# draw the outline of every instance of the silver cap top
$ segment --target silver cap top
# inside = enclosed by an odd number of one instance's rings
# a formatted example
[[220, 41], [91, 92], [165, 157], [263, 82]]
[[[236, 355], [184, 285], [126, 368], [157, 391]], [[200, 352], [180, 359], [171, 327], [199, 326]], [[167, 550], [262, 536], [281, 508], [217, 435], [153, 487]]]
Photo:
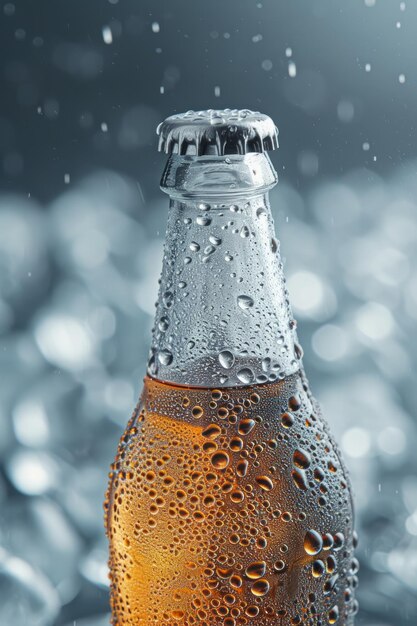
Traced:
[[159, 150], [168, 154], [193, 155], [199, 156], [206, 155], [245, 154], [253, 152], [260, 153], [278, 148], [278, 130], [271, 118], [261, 113], [248, 110], [227, 109], [219, 110], [210, 109], [201, 111], [189, 111], [185, 113], [170, 116], [158, 126], [157, 131], [159, 138]]

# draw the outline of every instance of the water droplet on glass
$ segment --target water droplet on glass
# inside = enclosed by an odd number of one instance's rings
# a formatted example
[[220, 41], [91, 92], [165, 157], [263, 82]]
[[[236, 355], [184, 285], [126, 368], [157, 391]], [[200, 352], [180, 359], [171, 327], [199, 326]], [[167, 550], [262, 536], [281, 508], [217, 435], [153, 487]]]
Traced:
[[266, 561], [256, 561], [247, 566], [245, 572], [246, 576], [251, 579], [256, 579], [261, 578], [265, 575], [266, 571]]
[[210, 424], [209, 426], [202, 431], [202, 436], [210, 439], [214, 439], [218, 437], [221, 433], [221, 427], [216, 424]]
[[247, 470], [249, 465], [247, 459], [243, 459], [238, 462], [238, 463], [236, 467], [236, 472], [238, 476], [242, 477], [246, 476]]
[[229, 457], [227, 453], [223, 451], [219, 451], [219, 452], [214, 453], [211, 458], [211, 462], [213, 466], [217, 469], [224, 469], [228, 466], [229, 462]]
[[211, 219], [210, 217], [203, 215], [201, 216], [197, 216], [196, 221], [197, 224], [201, 226], [205, 226], [210, 225], [212, 220]]
[[169, 325], [169, 321], [168, 317], [164, 316], [163, 318], [162, 316], [158, 324], [158, 327], [160, 331], [164, 332], [168, 329]]
[[253, 371], [249, 368], [243, 368], [237, 372], [237, 377], [242, 383], [246, 384], [250, 384], [254, 380], [254, 376]]
[[160, 363], [166, 366], [170, 365], [173, 361], [173, 357], [172, 352], [167, 349], [165, 349], [158, 352], [158, 359]]
[[238, 428], [238, 430], [239, 434], [246, 435], [250, 433], [254, 427], [255, 427], [256, 423], [253, 419], [249, 418], [243, 418], [240, 422]]
[[334, 624], [338, 621], [339, 615], [339, 610], [337, 606], [335, 606], [330, 610], [329, 615], [329, 624]]
[[284, 428], [290, 428], [294, 423], [294, 416], [290, 413], [287, 412], [281, 415], [281, 422]]
[[244, 295], [239, 295], [237, 298], [237, 302], [239, 307], [243, 310], [246, 310], [250, 308], [254, 305], [254, 301], [250, 296]]
[[174, 297], [172, 292], [168, 291], [166, 291], [163, 295], [163, 302], [166, 307], [169, 308], [172, 306], [173, 300]]
[[305, 491], [308, 489], [308, 484], [307, 477], [304, 471], [300, 469], [297, 469], [292, 471], [292, 477], [295, 484], [298, 489]]
[[258, 597], [261, 597], [267, 594], [270, 588], [269, 582], [265, 579], [259, 579], [252, 585], [251, 590], [252, 594]]
[[318, 560], [313, 563], [312, 567], [312, 571], [313, 577], [318, 578], [322, 577], [325, 572], [325, 565], [322, 560]]
[[300, 468], [302, 469], [306, 469], [310, 466], [311, 462], [310, 456], [309, 455], [306, 451], [299, 449], [298, 449], [294, 452], [293, 457], [293, 462], [295, 466]]
[[263, 490], [268, 491], [272, 490], [274, 485], [272, 481], [269, 477], [263, 475], [263, 476], [256, 477], [256, 481], [257, 483]]
[[226, 369], [230, 369], [233, 365], [235, 361], [235, 357], [234, 357], [233, 353], [227, 350], [223, 350], [225, 351], [220, 352], [218, 358], [219, 361], [222, 367]]
[[306, 534], [304, 540], [304, 548], [306, 553], [310, 555], [316, 555], [322, 550], [323, 546], [323, 541], [321, 536], [317, 531], [310, 529]]

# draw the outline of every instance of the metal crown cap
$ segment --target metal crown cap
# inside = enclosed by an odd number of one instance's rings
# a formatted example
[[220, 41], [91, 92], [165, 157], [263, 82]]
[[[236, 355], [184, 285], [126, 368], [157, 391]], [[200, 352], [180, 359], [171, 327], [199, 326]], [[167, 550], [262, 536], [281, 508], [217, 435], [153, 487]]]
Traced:
[[185, 113], [170, 116], [158, 126], [159, 144], [158, 149], [168, 154], [191, 155], [199, 156], [206, 155], [216, 155], [260, 153], [278, 148], [278, 130], [271, 118], [261, 113], [248, 110], [229, 109], [219, 110], [210, 109], [199, 111], [189, 111]]

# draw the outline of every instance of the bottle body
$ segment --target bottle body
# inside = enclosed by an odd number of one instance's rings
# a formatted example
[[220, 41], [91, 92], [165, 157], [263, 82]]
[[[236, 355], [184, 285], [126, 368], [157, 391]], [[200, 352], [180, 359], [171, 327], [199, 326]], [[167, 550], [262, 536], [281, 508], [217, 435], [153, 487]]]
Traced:
[[[110, 547], [111, 605], [114, 626], [191, 625], [323, 626], [330, 624], [353, 626], [357, 604], [354, 598], [357, 564], [353, 556], [354, 543], [352, 498], [348, 478], [339, 453], [305, 378], [293, 319], [267, 193], [277, 179], [268, 157], [260, 153], [225, 156], [222, 151], [236, 135], [235, 127], [213, 133], [218, 118], [209, 111], [211, 127], [204, 130], [209, 152], [218, 146], [218, 156], [171, 156], [162, 178], [162, 189], [171, 196], [163, 264], [147, 375], [141, 400], [122, 438], [111, 472], [106, 507], [106, 526]], [[195, 131], [183, 133], [179, 127], [178, 146], [188, 146]], [[247, 126], [242, 122], [239, 148], [246, 140]], [[225, 117], [236, 118], [236, 112], [225, 111]], [[198, 131], [197, 154], [203, 144]], [[174, 142], [170, 129], [165, 142]], [[254, 147], [262, 145], [255, 134]]]
[[147, 378], [141, 400], [122, 439], [112, 471], [108, 494], [107, 529], [111, 548], [110, 559], [113, 624], [117, 626], [149, 626], [154, 623], [210, 626], [260, 623], [266, 626], [280, 624], [351, 625], [356, 608], [354, 597], [356, 562], [353, 558], [353, 518], [350, 488], [339, 453], [302, 374], [298, 372], [279, 382], [253, 386], [216, 389], [188, 388], [166, 384]]

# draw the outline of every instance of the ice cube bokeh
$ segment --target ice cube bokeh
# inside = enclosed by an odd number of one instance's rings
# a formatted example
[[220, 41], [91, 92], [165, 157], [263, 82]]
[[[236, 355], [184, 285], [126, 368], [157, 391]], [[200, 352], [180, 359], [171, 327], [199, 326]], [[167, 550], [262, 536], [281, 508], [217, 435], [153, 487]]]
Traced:
[[1, 3], [0, 210], [0, 626], [102, 626], [108, 622], [107, 555], [102, 508], [108, 469], [120, 436], [140, 392], [149, 345], [168, 207], [157, 187], [165, 158], [156, 153], [155, 125], [166, 115], [189, 108], [237, 106], [258, 109], [270, 114], [280, 126], [281, 150], [271, 155], [281, 180], [270, 197], [309, 379], [345, 455], [355, 489], [361, 567], [357, 624], [368, 626], [408, 626], [417, 620], [417, 389], [415, 383], [417, 358], [417, 149], [413, 136], [417, 75], [413, 61], [417, 8], [409, 2], [366, 0], [350, 3], [313, 0], [308, 4], [211, 0], [194, 6], [160, 0], [104, 0], [98, 3], [51, 3], [42, 15], [30, 4], [16, 1]]

